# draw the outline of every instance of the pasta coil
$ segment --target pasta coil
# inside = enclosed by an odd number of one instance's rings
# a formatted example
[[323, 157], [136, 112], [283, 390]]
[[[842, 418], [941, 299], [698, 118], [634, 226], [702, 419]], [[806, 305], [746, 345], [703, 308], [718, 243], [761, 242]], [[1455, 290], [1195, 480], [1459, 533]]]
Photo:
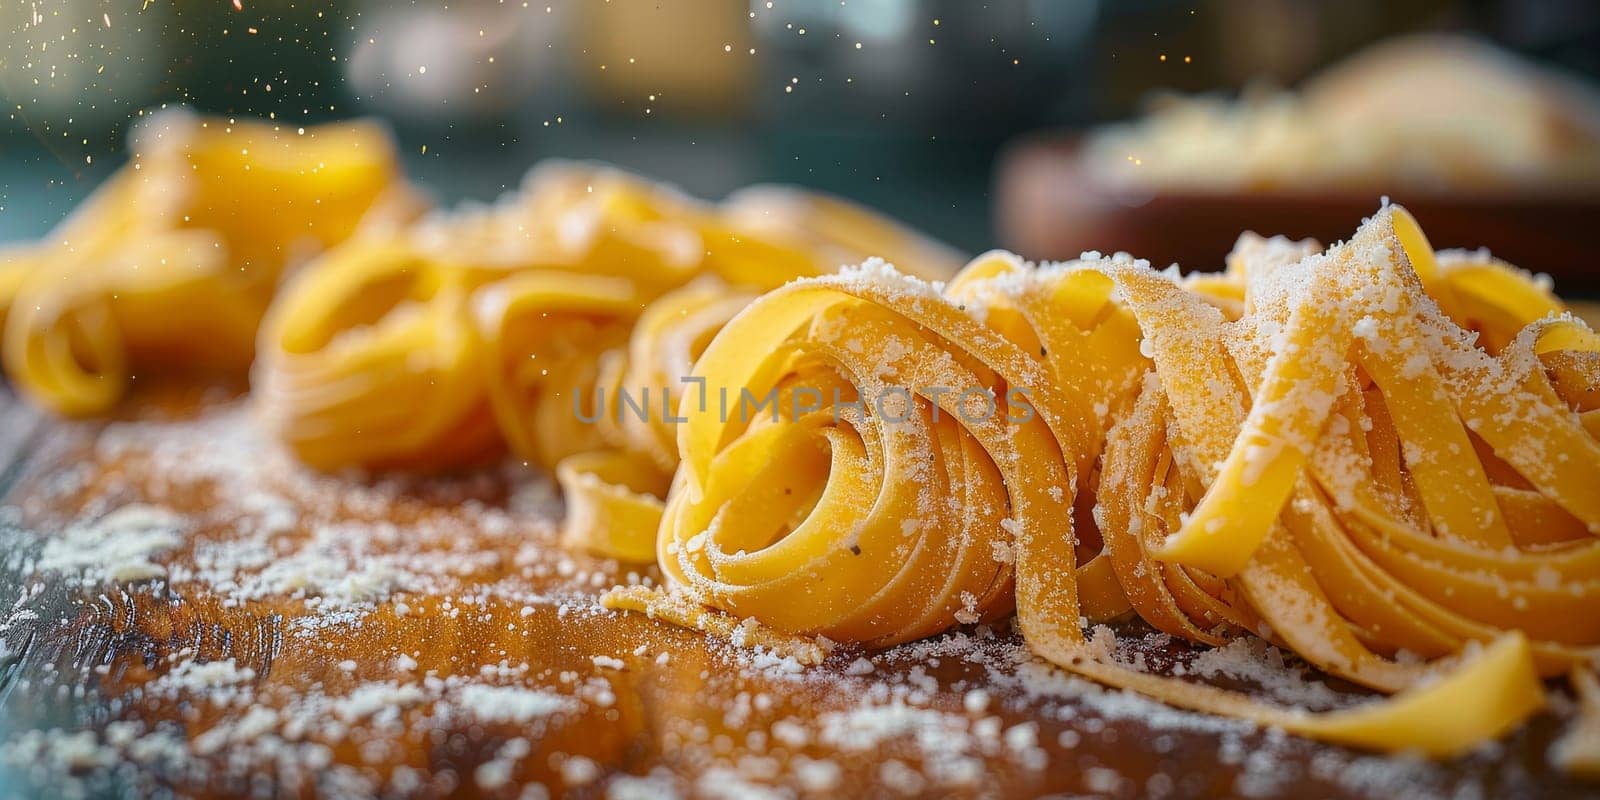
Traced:
[[389, 136], [371, 123], [355, 122], [307, 128], [301, 135], [267, 123], [224, 121], [173, 109], [143, 120], [133, 134], [132, 163], [115, 173], [41, 242], [13, 248], [0, 255], [0, 312], [5, 370], [22, 393], [37, 403], [66, 416], [107, 412], [122, 396], [134, 374], [154, 370], [242, 372], [251, 363], [257, 326], [283, 275], [309, 257], [367, 227], [380, 227], [409, 215], [417, 203], [403, 183]]
[[[1600, 340], [1536, 280], [1480, 255], [1435, 253], [1405, 210], [1386, 206], [1345, 243], [1318, 254], [1319, 245], [1244, 237], [1223, 275], [1180, 278], [1121, 257], [1034, 268], [1003, 252], [981, 256], [940, 289], [873, 262], [851, 273], [794, 282], [764, 296], [722, 328], [694, 369], [710, 386], [779, 393], [776, 416], [705, 412], [685, 401], [678, 470], [659, 534], [657, 557], [675, 593], [703, 606], [761, 622], [775, 631], [882, 647], [1009, 612], [1012, 606], [1030, 649], [1071, 672], [1187, 708], [1245, 718], [1309, 736], [1365, 747], [1452, 755], [1507, 731], [1544, 704], [1540, 681], [1591, 661], [1600, 638], [1594, 478], [1600, 471], [1595, 429]], [[1199, 644], [1218, 645], [1240, 635], [1262, 635], [1330, 673], [1396, 696], [1382, 703], [1318, 714], [1269, 706], [1242, 694], [1133, 670], [1083, 628], [1131, 610], [1151, 625]], [[611, 605], [662, 613], [639, 591], [618, 591]], [[989, 414], [962, 408], [979, 397]]]

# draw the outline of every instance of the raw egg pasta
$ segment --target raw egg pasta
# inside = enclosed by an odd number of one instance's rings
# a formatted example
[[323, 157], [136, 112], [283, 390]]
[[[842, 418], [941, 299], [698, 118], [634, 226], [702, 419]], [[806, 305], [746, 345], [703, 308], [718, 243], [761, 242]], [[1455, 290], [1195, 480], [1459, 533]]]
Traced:
[[[1545, 703], [1542, 678], [1570, 675], [1580, 719], [1553, 755], [1575, 773], [1600, 774], [1600, 612], [1600, 339], [1539, 280], [1477, 251], [1436, 253], [1405, 210], [1387, 205], [1340, 246], [1243, 236], [1222, 273], [1181, 277], [1120, 256], [1038, 267], [995, 251], [957, 271], [949, 249], [853, 205], [797, 190], [757, 187], [708, 204], [615, 170], [583, 164], [548, 164], [497, 204], [420, 216], [384, 133], [360, 122], [298, 131], [163, 112], [138, 128], [131, 166], [117, 172], [43, 242], [6, 250], [0, 263], [0, 348], [7, 374], [28, 398], [66, 415], [104, 413], [147, 370], [240, 370], [255, 357], [254, 400], [261, 419], [305, 462], [318, 468], [451, 469], [509, 452], [557, 477], [567, 505], [564, 544], [606, 557], [659, 563], [670, 589], [619, 588], [605, 602], [818, 662], [836, 641], [881, 648], [1013, 614], [1033, 652], [1070, 672], [1171, 703], [1360, 747], [1454, 755], [1511, 730]], [[1259, 635], [1328, 673], [1393, 697], [1325, 713], [1273, 706], [1242, 693], [1150, 673], [1118, 660], [1115, 639], [1085, 628], [1129, 616], [1201, 646]]]
[[[657, 557], [679, 605], [637, 590], [617, 591], [606, 602], [709, 628], [699, 606], [758, 621], [773, 632], [881, 647], [1015, 612], [1031, 650], [1068, 671], [1186, 708], [1247, 719], [1303, 735], [1362, 747], [1453, 755], [1509, 731], [1545, 703], [1541, 678], [1587, 668], [1600, 637], [1600, 498], [1593, 486], [1600, 469], [1600, 340], [1536, 279], [1478, 253], [1436, 254], [1405, 210], [1386, 205], [1347, 242], [1324, 251], [1316, 243], [1243, 237], [1224, 274], [1182, 278], [1121, 256], [1034, 268], [1003, 252], [981, 256], [940, 288], [874, 263], [845, 274], [796, 281], [765, 295], [721, 328], [693, 370], [709, 386], [777, 393], [772, 413], [732, 413], [683, 401], [678, 467], [657, 540]], [[1241, 693], [1145, 672], [1116, 660], [1114, 642], [1084, 628], [1131, 612], [1158, 629], [1205, 646], [1259, 634], [1331, 674], [1394, 696], [1380, 702], [1321, 713], [1272, 706]]]
[[120, 169], [41, 242], [7, 250], [0, 265], [0, 315], [5, 369], [15, 386], [32, 401], [64, 415], [85, 415], [106, 412], [121, 398], [134, 374], [149, 370], [204, 370], [242, 372], [251, 361], [257, 326], [284, 273], [304, 259], [368, 227], [406, 216], [417, 204], [401, 180], [392, 144], [383, 129], [360, 121], [291, 130], [276, 125], [201, 117], [182, 111], [163, 111], [140, 123], [132, 138], [131, 164]]
[[677, 460], [674, 420], [685, 375], [720, 326], [759, 294], [796, 277], [824, 274], [865, 257], [864, 247], [918, 258], [933, 275], [953, 273], [958, 262], [943, 246], [844, 202], [785, 188], [750, 190], [712, 205], [610, 168], [555, 162], [533, 171], [521, 190], [491, 206], [436, 215], [394, 235], [355, 238], [309, 265], [277, 301], [264, 328], [255, 388], [262, 417], [304, 461], [320, 468], [451, 468], [506, 449], [559, 477], [569, 508], [567, 543], [605, 556], [651, 561], [662, 501]]
[[756, 298], [754, 293], [734, 289], [710, 276], [663, 295], [647, 307], [633, 326], [627, 346], [604, 353], [597, 365], [594, 394], [601, 406], [589, 413], [606, 447], [568, 456], [558, 463], [555, 471], [567, 508], [565, 543], [571, 547], [631, 561], [653, 561], [662, 507], [677, 459], [675, 422], [686, 386], [682, 382], [703, 350], [722, 325]]

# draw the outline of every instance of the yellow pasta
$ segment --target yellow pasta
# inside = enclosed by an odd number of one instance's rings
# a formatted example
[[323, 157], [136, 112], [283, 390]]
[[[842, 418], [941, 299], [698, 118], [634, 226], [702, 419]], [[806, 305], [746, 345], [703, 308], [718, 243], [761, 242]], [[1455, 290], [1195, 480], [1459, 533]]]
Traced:
[[1571, 674], [1571, 681], [1577, 697], [1579, 707], [1577, 719], [1565, 734], [1553, 746], [1550, 753], [1552, 762], [1565, 771], [1588, 780], [1600, 780], [1600, 682], [1591, 666], [1586, 668], [1575, 668]]
[[[1600, 770], [1600, 686], [1592, 670], [1600, 640], [1600, 339], [1539, 280], [1479, 252], [1436, 252], [1404, 209], [1386, 206], [1340, 246], [1243, 236], [1222, 274], [1181, 277], [1119, 255], [1038, 268], [996, 251], [956, 271], [948, 248], [842, 201], [795, 190], [756, 186], [711, 205], [607, 167], [547, 164], [499, 203], [418, 218], [385, 135], [361, 123], [290, 134], [273, 127], [162, 113], [139, 128], [132, 166], [117, 173], [44, 241], [0, 254], [0, 340], [6, 371], [27, 396], [66, 415], [109, 410], [134, 377], [152, 369], [241, 370], [251, 359], [258, 416], [310, 466], [448, 470], [509, 452], [557, 476], [567, 504], [564, 544], [610, 558], [659, 562], [671, 591], [617, 590], [605, 602], [726, 636], [737, 628], [810, 662], [827, 652], [810, 636], [880, 648], [1014, 613], [1033, 652], [1073, 673], [1179, 705], [1360, 747], [1454, 755], [1511, 730], [1545, 703], [1541, 679], [1570, 674], [1583, 714], [1557, 755], [1575, 773]], [[1393, 697], [1343, 711], [1311, 713], [1132, 668], [1086, 626], [1130, 616], [1202, 646], [1260, 635], [1329, 673]]]
[[567, 506], [566, 545], [631, 561], [651, 562], [664, 499], [677, 461], [675, 422], [685, 387], [681, 382], [716, 331], [754, 299], [756, 294], [735, 289], [714, 278], [705, 278], [661, 296], [647, 307], [633, 326], [627, 346], [604, 353], [597, 365], [594, 395], [599, 405], [583, 418], [594, 423], [607, 448], [566, 457], [555, 470]]
[[777, 185], [756, 185], [733, 192], [723, 203], [724, 210], [737, 226], [764, 236], [782, 236], [829, 247], [841, 255], [858, 254], [850, 263], [858, 263], [868, 255], [897, 264], [905, 264], [908, 271], [918, 276], [933, 279], [949, 278], [961, 265], [963, 257], [945, 244], [847, 201], [829, 195]]
[[164, 111], [142, 122], [133, 134], [132, 163], [117, 172], [41, 242], [7, 251], [0, 269], [0, 319], [4, 319], [4, 367], [16, 386], [33, 401], [64, 415], [103, 413], [119, 400], [134, 373], [150, 370], [243, 370], [252, 357], [256, 328], [284, 272], [309, 256], [345, 238], [361, 227], [405, 215], [414, 204], [403, 185], [389, 138], [380, 128], [364, 123], [344, 123], [293, 131], [274, 125], [201, 117], [182, 111]]
[[[1183, 279], [1122, 257], [1033, 268], [1002, 252], [979, 257], [941, 290], [874, 263], [847, 274], [797, 281], [763, 296], [715, 336], [693, 370], [708, 385], [776, 396], [776, 413], [682, 403], [681, 460], [657, 540], [657, 557], [674, 593], [688, 602], [759, 621], [778, 633], [884, 646], [1015, 611], [1032, 650], [1069, 671], [1187, 708], [1249, 719], [1327, 741], [1446, 757], [1507, 732], [1544, 704], [1541, 681], [1595, 658], [1600, 628], [1600, 497], [1592, 489], [1599, 471], [1600, 339], [1529, 276], [1476, 254], [1436, 255], [1405, 210], [1386, 206], [1347, 242], [1322, 253], [1315, 243], [1243, 237], [1224, 274]], [[1395, 696], [1373, 705], [1319, 714], [1270, 706], [1241, 694], [1133, 670], [1083, 629], [1131, 610], [1156, 628], [1204, 645], [1260, 634], [1329, 673]], [[709, 628], [706, 622], [630, 590], [606, 602]]]
[[[914, 254], [934, 272], [953, 273], [956, 262], [944, 248], [854, 206], [788, 189], [747, 190], [721, 205], [707, 204], [618, 171], [593, 165], [557, 163], [535, 169], [521, 190], [491, 207], [438, 215], [393, 235], [355, 238], [308, 266], [275, 304], [263, 331], [255, 384], [261, 416], [304, 461], [321, 468], [362, 467], [450, 468], [507, 448], [559, 477], [568, 502], [567, 542], [576, 547], [631, 560], [651, 560], [664, 495], [677, 459], [673, 422], [683, 388], [679, 382], [714, 333], [759, 293], [799, 276], [824, 274], [863, 257], [862, 246]], [[779, 199], [789, 208], [815, 209], [806, 215], [769, 213]]]

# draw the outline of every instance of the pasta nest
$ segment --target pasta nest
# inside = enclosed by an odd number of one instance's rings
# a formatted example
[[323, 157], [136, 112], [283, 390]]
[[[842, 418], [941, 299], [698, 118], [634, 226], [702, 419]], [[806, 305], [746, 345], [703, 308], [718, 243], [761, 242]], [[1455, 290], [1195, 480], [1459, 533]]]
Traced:
[[[1172, 703], [1353, 745], [1452, 755], [1509, 730], [1544, 703], [1540, 679], [1588, 664], [1600, 639], [1600, 503], [1600, 340], [1536, 279], [1483, 254], [1435, 254], [1407, 211], [1387, 205], [1338, 246], [1245, 236], [1222, 274], [1184, 277], [1120, 256], [1033, 267], [1001, 251], [980, 256], [943, 287], [905, 276], [883, 263], [791, 283], [763, 296], [721, 328], [693, 368], [699, 379], [777, 401], [759, 410], [682, 402], [678, 468], [655, 543], [673, 600], [635, 588], [615, 591], [607, 602], [703, 627], [725, 625], [699, 608], [758, 621], [772, 632], [884, 647], [1012, 612], [1032, 652], [1074, 673]], [[1332, 674], [1395, 696], [1384, 702], [1323, 714], [1271, 706], [1243, 694], [1135, 670], [1085, 627], [1127, 615], [1200, 645], [1257, 634]]]
[[414, 214], [420, 203], [403, 181], [391, 139], [378, 124], [356, 121], [290, 130], [274, 124], [206, 117], [176, 108], [145, 117], [133, 131], [130, 163], [117, 171], [42, 240], [0, 251], [0, 298], [4, 367], [16, 387], [32, 401], [63, 415], [82, 416], [108, 412], [122, 397], [134, 375], [165, 371], [243, 373], [253, 357], [256, 329], [283, 276], [314, 255], [364, 229], [385, 229]]

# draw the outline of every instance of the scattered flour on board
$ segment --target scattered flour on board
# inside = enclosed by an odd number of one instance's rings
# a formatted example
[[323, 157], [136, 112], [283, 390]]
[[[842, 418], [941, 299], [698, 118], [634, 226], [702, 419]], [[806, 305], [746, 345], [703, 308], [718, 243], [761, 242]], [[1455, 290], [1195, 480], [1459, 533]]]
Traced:
[[[722, 707], [669, 716], [660, 723], [693, 780], [670, 774], [620, 776], [588, 755], [538, 753], [539, 733], [581, 718], [584, 725], [613, 725], [633, 705], [620, 680], [668, 664], [663, 642], [649, 640], [580, 654], [570, 676], [530, 674], [500, 653], [449, 678], [434, 674], [422, 649], [384, 653], [395, 672], [377, 676], [341, 669], [343, 684], [306, 688], [281, 707], [265, 707], [256, 668], [229, 659], [172, 658], [162, 676], [142, 687], [147, 699], [176, 697], [207, 703], [223, 715], [188, 735], [168, 727], [116, 720], [96, 731], [26, 731], [0, 742], [0, 765], [69, 797], [97, 795], [91, 776], [126, 775], [129, 764], [176, 776], [217, 768], [278, 774], [285, 790], [345, 797], [438, 792], [437, 776], [405, 766], [383, 776], [336, 759], [335, 752], [352, 747], [379, 754], [414, 729], [454, 725], [515, 732], [486, 744], [490, 758], [450, 779], [454, 788], [494, 791], [511, 785], [526, 758], [541, 758], [565, 780], [605, 796], [792, 796], [795, 787], [826, 794], [869, 782], [928, 793], [980, 791], [1006, 774], [1081, 775], [1085, 792], [1174, 794], [1185, 776], [1160, 771], [1141, 782], [1082, 755], [1127, 748], [1175, 759], [1204, 748], [1206, 757], [1239, 771], [1228, 794], [1269, 797], [1311, 778], [1356, 794], [1380, 796], [1471, 794], [1489, 785], [1514, 795], [1538, 786], [1517, 764], [1501, 767], [1493, 784], [1456, 780], [1437, 764], [1327, 750], [1241, 722], [1191, 713], [1065, 675], [1035, 659], [1014, 634], [978, 627], [871, 654], [847, 651], [815, 670], [770, 653], [705, 642], [706, 652], [673, 653], [670, 668], [706, 658], [698, 683], [674, 689], [673, 697], [698, 703], [710, 686], [735, 698]], [[183, 545], [190, 521], [155, 505], [132, 505], [69, 528], [75, 546], [47, 547], [37, 567], [109, 581], [166, 576], [214, 588], [227, 601], [304, 597], [314, 631], [344, 636], [385, 609], [408, 621], [431, 614], [473, 616], [495, 603], [510, 604], [515, 625], [548, 624], [548, 610], [559, 607], [561, 625], [605, 620], [592, 597], [625, 577], [621, 569], [543, 553], [534, 521], [555, 518], [548, 483], [524, 481], [511, 494], [512, 515], [462, 499], [440, 518], [422, 517], [404, 527], [352, 520], [383, 510], [410, 491], [404, 484], [353, 485], [273, 467], [275, 456], [246, 459], [261, 444], [235, 421], [229, 426], [113, 426], [101, 445], [109, 452], [146, 453], [164, 476], [214, 483], [222, 506], [242, 509], [227, 534], [196, 542], [193, 566], [163, 568], [154, 559]], [[1243, 680], [1278, 702], [1315, 707], [1339, 702], [1340, 694], [1285, 662], [1281, 652], [1250, 642], [1201, 653], [1181, 663], [1187, 674]], [[125, 543], [134, 557], [101, 560], [92, 543], [109, 539], [106, 527], [133, 530]], [[563, 587], [556, 598], [529, 589], [531, 577]], [[730, 756], [721, 737], [736, 737], [743, 754]], [[516, 554], [502, 558], [491, 550], [506, 540]], [[798, 717], [791, 702], [813, 703]]]
[[151, 559], [181, 545], [188, 523], [183, 517], [165, 508], [143, 504], [129, 504], [92, 520], [72, 523], [61, 534], [47, 540], [37, 562], [38, 569], [49, 572], [81, 573], [84, 583], [129, 582], [161, 577], [166, 574], [166, 569]]

